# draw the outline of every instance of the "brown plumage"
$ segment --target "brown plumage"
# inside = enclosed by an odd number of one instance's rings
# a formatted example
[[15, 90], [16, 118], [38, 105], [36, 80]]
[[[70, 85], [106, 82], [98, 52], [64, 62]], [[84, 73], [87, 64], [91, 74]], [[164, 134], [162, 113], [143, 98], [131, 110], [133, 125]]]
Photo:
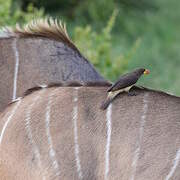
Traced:
[[123, 75], [107, 90], [108, 94], [108, 95], [105, 101], [102, 103], [101, 108], [103, 110], [105, 110], [115, 97], [120, 93], [124, 91], [128, 91], [128, 93], [131, 88], [139, 79], [143, 74], [149, 74], [149, 70], [142, 68], [141, 68], [134, 70], [134, 71]]

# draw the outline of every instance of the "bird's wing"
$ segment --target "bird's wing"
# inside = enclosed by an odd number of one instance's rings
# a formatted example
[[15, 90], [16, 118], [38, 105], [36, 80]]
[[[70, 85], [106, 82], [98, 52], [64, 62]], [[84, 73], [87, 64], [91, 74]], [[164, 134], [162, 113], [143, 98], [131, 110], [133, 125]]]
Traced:
[[133, 85], [137, 82], [138, 78], [135, 74], [131, 73], [124, 75], [120, 77], [120, 79], [111, 86], [108, 90], [108, 92], [114, 91], [128, 87]]

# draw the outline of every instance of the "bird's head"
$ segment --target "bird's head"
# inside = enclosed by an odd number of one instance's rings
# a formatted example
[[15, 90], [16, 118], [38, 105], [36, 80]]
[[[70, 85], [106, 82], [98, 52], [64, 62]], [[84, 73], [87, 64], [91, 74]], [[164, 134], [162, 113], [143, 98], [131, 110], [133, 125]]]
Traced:
[[150, 73], [151, 72], [147, 69], [141, 68], [137, 69], [135, 71], [136, 74], [141, 76], [141, 75], [145, 74], [146, 75]]
[[150, 73], [151, 72], [147, 69], [145, 69], [143, 73], [144, 74], [146, 75]]

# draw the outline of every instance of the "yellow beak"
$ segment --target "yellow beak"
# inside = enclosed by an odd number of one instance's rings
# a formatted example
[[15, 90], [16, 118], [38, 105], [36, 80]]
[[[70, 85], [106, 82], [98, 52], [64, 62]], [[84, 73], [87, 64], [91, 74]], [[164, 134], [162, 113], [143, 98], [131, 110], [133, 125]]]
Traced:
[[149, 74], [150, 72], [147, 68], [144, 72], [145, 75]]

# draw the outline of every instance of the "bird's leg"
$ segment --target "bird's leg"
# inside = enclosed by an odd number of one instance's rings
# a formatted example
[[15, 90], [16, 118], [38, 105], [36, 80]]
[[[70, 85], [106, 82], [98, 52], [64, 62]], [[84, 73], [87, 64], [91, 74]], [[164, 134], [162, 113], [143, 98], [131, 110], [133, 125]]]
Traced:
[[137, 93], [133, 91], [129, 91], [128, 94], [128, 96], [136, 96], [137, 94]]
[[128, 96], [136, 96], [137, 94], [134, 90], [133, 86], [129, 89], [128, 94]]
[[128, 96], [136, 96], [137, 95], [134, 90], [134, 86], [130, 86], [126, 88], [124, 88], [124, 92], [125, 90], [128, 94]]

